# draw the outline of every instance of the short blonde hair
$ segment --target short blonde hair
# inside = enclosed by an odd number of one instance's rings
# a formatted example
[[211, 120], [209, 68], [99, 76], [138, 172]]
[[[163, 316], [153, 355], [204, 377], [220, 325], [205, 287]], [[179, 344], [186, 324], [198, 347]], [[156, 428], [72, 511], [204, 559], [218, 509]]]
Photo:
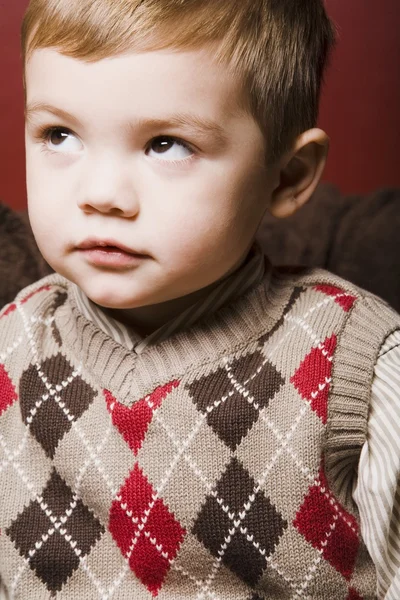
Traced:
[[249, 109], [265, 135], [268, 162], [274, 162], [288, 150], [298, 135], [316, 125], [321, 88], [330, 53], [335, 43], [335, 29], [328, 17], [322, 0], [31, 0], [23, 20], [21, 34], [22, 56], [24, 67], [35, 49], [55, 47], [63, 55], [90, 62], [130, 51], [155, 50], [166, 48], [193, 49], [216, 42], [216, 59], [224, 62], [242, 81]]

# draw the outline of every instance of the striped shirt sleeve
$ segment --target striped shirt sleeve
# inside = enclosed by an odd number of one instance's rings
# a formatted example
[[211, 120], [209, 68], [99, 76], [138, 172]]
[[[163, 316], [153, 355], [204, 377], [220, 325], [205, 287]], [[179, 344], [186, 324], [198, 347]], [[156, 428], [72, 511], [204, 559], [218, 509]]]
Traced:
[[389, 336], [381, 349], [375, 369], [375, 374], [373, 382], [367, 440], [362, 449], [358, 470], [358, 479], [353, 495], [360, 512], [362, 535], [377, 571], [377, 596], [379, 600], [400, 600], [400, 594], [400, 331], [396, 331]]

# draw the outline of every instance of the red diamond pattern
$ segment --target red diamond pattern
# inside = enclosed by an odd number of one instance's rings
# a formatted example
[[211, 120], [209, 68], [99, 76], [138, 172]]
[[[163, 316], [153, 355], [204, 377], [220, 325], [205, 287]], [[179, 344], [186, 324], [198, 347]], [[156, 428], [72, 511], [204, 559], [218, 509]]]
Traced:
[[324, 285], [320, 285], [313, 288], [317, 291], [319, 291], [327, 295], [335, 297], [335, 302], [340, 305], [345, 312], [348, 312], [352, 307], [357, 298], [349, 294], [346, 294], [343, 290], [339, 288], [334, 286]]
[[349, 593], [346, 599], [347, 600], [363, 600], [363, 599], [354, 588], [349, 588]]
[[151, 593], [156, 596], [161, 588], [166, 575], [170, 567], [170, 563], [175, 557], [186, 533], [184, 529], [165, 505], [161, 499], [157, 497], [151, 485], [136, 463], [120, 491], [118, 499], [113, 502], [110, 513], [109, 529], [123, 555], [128, 558], [130, 568]]
[[[319, 482], [311, 487], [302, 505], [295, 518], [293, 524], [309, 543], [323, 552], [324, 558], [349, 581], [353, 572], [359, 546], [358, 526], [355, 518], [346, 511], [334, 497], [328, 488], [326, 478], [321, 468]], [[353, 600], [352, 596], [348, 597]], [[354, 600], [358, 597], [354, 596]]]
[[18, 397], [14, 386], [6, 371], [4, 366], [0, 364], [0, 415], [16, 401]]
[[[136, 463], [112, 505], [110, 512], [109, 529], [123, 555], [128, 558], [130, 568], [153, 595], [157, 596], [170, 567], [170, 563], [175, 557], [186, 532], [154, 491], [149, 481]], [[109, 391], [104, 390], [107, 406], [112, 416], [112, 421], [136, 456], [141, 447], [154, 414], [171, 391], [179, 385], [179, 381], [175, 380], [157, 388], [147, 397], [135, 402], [130, 408], [118, 403]]]
[[316, 348], [312, 349], [302, 362], [300, 366], [290, 380], [304, 399], [310, 402], [312, 410], [315, 411], [325, 425], [327, 421], [328, 393], [329, 393], [333, 354], [335, 350], [337, 342], [336, 336], [332, 335]]
[[131, 407], [127, 407], [117, 402], [110, 392], [104, 389], [104, 393], [108, 408], [112, 415], [112, 422], [116, 426], [135, 455], [140, 449], [153, 416], [154, 410], [160, 407], [161, 403], [172, 390], [179, 385], [179, 381], [172, 381], [165, 385], [156, 388], [150, 396], [142, 399], [134, 403]]

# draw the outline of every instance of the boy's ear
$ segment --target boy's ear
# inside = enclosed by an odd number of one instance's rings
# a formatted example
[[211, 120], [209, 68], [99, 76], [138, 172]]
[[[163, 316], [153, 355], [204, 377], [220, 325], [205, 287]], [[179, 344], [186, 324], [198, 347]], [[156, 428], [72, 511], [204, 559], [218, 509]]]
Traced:
[[272, 192], [269, 210], [272, 215], [279, 218], [283, 218], [289, 216], [295, 212], [308, 201], [315, 189], [323, 173], [329, 149], [329, 138], [325, 132], [320, 129], [315, 128], [303, 132], [296, 140], [291, 150], [284, 155], [278, 166], [278, 184]]

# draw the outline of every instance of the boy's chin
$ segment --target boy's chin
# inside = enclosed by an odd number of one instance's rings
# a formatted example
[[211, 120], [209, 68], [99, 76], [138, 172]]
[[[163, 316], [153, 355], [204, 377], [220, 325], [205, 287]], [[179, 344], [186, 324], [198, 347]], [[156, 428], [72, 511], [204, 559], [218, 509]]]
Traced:
[[117, 286], [111, 286], [109, 290], [102, 286], [100, 288], [89, 285], [85, 282], [79, 281], [72, 281], [88, 299], [100, 307], [105, 309], [116, 310], [129, 310], [145, 305], [147, 298], [142, 297], [138, 297], [134, 294], [124, 294], [119, 291]]

